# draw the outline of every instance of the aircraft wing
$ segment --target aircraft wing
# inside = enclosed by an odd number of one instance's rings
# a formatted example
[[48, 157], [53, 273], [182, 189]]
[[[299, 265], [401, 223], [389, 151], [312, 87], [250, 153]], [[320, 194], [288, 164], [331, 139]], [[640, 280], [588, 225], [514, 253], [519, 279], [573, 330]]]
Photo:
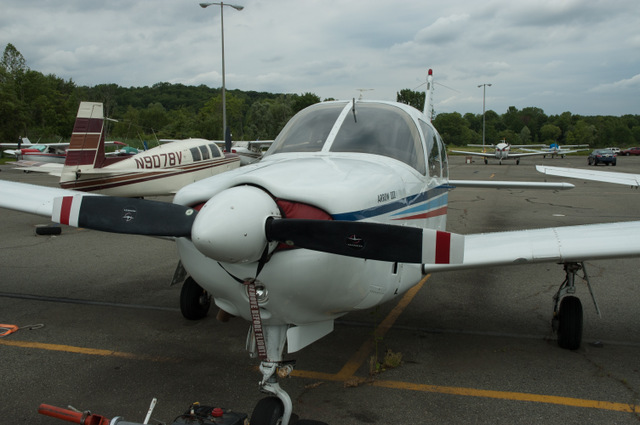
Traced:
[[508, 157], [511, 158], [517, 158], [521, 157], [534, 156], [546, 155], [550, 154], [547, 152], [540, 151], [536, 152], [529, 152], [521, 153], [509, 152]]
[[19, 168], [24, 171], [47, 173], [53, 176], [60, 177], [64, 165], [59, 163], [50, 163], [38, 161], [21, 160], [15, 162], [15, 166]]
[[573, 184], [561, 182], [542, 182], [520, 181], [514, 181], [472, 180], [449, 180], [449, 184], [455, 187], [487, 188], [508, 189], [541, 189], [562, 190], [571, 189], [575, 187]]
[[490, 158], [495, 158], [495, 156], [496, 156], [494, 151], [490, 152], [471, 152], [465, 151], [451, 150], [450, 152], [468, 155], [475, 156]]
[[254, 141], [249, 141], [249, 146], [253, 148], [258, 148], [269, 147], [273, 144], [274, 140], [258, 140]]
[[546, 262], [579, 262], [590, 260], [640, 256], [640, 221], [608, 223], [525, 230], [464, 235], [464, 254], [462, 264], [423, 264], [424, 273], [452, 270]]
[[640, 174], [636, 174], [615, 172], [590, 170], [559, 167], [553, 167], [537, 165], [536, 167], [537, 171], [549, 175], [574, 178], [586, 180], [598, 181], [631, 186], [636, 188], [640, 186]]

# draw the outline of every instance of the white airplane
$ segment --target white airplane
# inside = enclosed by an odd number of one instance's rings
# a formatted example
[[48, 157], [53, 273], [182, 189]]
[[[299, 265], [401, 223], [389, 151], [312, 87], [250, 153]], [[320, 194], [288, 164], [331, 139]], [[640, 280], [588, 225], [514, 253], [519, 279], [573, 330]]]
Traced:
[[553, 167], [537, 165], [536, 167], [537, 171], [549, 175], [564, 177], [575, 178], [585, 180], [604, 182], [624, 185], [636, 188], [640, 187], [640, 174], [616, 172], [588, 170], [562, 167]]
[[[497, 159], [501, 165], [503, 160], [512, 159], [516, 159], [516, 165], [520, 163], [520, 158], [530, 156], [542, 156], [547, 154], [541, 151], [521, 153], [517, 153], [511, 152], [511, 148], [518, 148], [520, 149], [528, 145], [511, 145], [503, 140], [495, 145], [486, 145], [494, 150], [491, 152], [471, 152], [467, 151], [451, 150], [451, 152], [474, 156], [484, 157], [484, 163], [488, 165], [488, 159]], [[482, 147], [483, 145], [475, 144], [470, 144], [467, 146]]]
[[122, 155], [108, 156], [105, 151], [103, 104], [94, 102], [81, 102], [71, 138], [67, 151], [64, 164], [25, 163], [24, 170], [46, 172], [60, 177], [60, 188], [119, 196], [138, 197], [175, 194], [181, 187], [198, 180], [237, 168], [240, 164], [240, 158], [233, 154], [224, 154], [215, 143], [202, 139], [186, 139], [158, 146], [134, 155]]
[[266, 149], [273, 144], [273, 140], [258, 140], [254, 141], [235, 141], [231, 147], [231, 153], [234, 153], [240, 156], [241, 161], [241, 165], [247, 165], [260, 160], [264, 154]]
[[19, 160], [25, 160], [56, 163], [63, 163], [65, 158], [65, 151], [69, 144], [66, 142], [41, 144], [39, 143], [34, 144], [26, 137], [22, 137], [18, 143], [0, 143], [0, 148], [8, 148], [3, 151], [4, 154], [15, 157]]
[[89, 194], [0, 180], [0, 207], [51, 217], [62, 224], [103, 231], [175, 238], [181, 267], [188, 273], [181, 295], [181, 306], [195, 318], [205, 316], [210, 298], [220, 310], [219, 316], [239, 316], [250, 323], [246, 349], [260, 360], [261, 390], [271, 395], [258, 402], [250, 424], [289, 424], [294, 404], [277, 380], [293, 370], [283, 351], [293, 353], [332, 332], [334, 320], [350, 312], [367, 309], [401, 296], [430, 272], [546, 262], [563, 264], [565, 278], [554, 299], [554, 318], [560, 346], [576, 350], [582, 339], [582, 306], [575, 293], [574, 278], [586, 260], [640, 255], [640, 221], [462, 235], [446, 232], [448, 193], [454, 186], [468, 186], [566, 189], [573, 186], [565, 183], [466, 181], [449, 179], [446, 149], [428, 114], [396, 102], [354, 100], [319, 103], [304, 109], [290, 120], [261, 161], [199, 181], [180, 189], [172, 203]]
[[[588, 150], [588, 144], [571, 145], [567, 145], [561, 146], [557, 143], [553, 143], [548, 146], [546, 145], [528, 145], [520, 148], [525, 151], [542, 153], [545, 159], [547, 154], [553, 158], [557, 156], [564, 158], [566, 154], [574, 153]], [[541, 148], [543, 149], [530, 149], [535, 147]], [[587, 149], [575, 149], [578, 148], [584, 148], [586, 147]]]

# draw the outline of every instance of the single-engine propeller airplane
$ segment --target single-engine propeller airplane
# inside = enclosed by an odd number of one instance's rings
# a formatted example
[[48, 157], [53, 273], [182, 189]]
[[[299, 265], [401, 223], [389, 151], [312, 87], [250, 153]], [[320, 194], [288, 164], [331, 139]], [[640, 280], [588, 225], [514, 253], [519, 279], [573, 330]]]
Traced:
[[[484, 158], [484, 163], [488, 165], [488, 159], [497, 159], [501, 165], [503, 160], [515, 159], [517, 165], [519, 164], [522, 157], [537, 156], [545, 156], [547, 153], [541, 151], [531, 152], [512, 152], [510, 148], [522, 148], [527, 145], [511, 145], [503, 140], [495, 145], [485, 145], [493, 149], [493, 152], [477, 152], [453, 150], [450, 152], [463, 154], [471, 156], [478, 156]], [[483, 147], [483, 145], [474, 144], [470, 144], [467, 146], [478, 147]]]
[[[549, 145], [526, 145], [525, 147], [521, 147], [522, 150], [532, 152], [542, 153], [544, 159], [548, 154], [553, 158], [559, 156], [563, 159], [567, 154], [590, 150], [588, 148], [588, 144], [568, 145], [561, 146], [557, 143], [552, 143]], [[587, 148], [587, 149], [576, 149], [578, 148]], [[537, 147], [541, 149], [532, 149]]]
[[240, 159], [238, 155], [223, 153], [215, 143], [204, 139], [189, 139], [173, 141], [133, 155], [122, 155], [110, 156], [105, 153], [105, 132], [103, 110], [103, 104], [98, 102], [81, 102], [79, 108], [70, 142], [67, 147], [63, 165], [43, 163], [22, 167], [27, 171], [40, 171], [59, 176], [61, 188], [118, 196], [137, 197], [174, 194], [181, 188], [189, 183], [239, 167]]
[[[277, 381], [292, 371], [293, 363], [284, 359], [284, 350], [293, 353], [333, 331], [334, 320], [352, 311], [367, 309], [396, 298], [418, 283], [426, 274], [439, 271], [546, 262], [562, 263], [566, 277], [555, 295], [553, 319], [561, 348], [578, 349], [582, 335], [582, 306], [575, 294], [574, 278], [585, 260], [640, 255], [640, 221], [463, 235], [446, 232], [448, 193], [454, 186], [468, 186], [565, 189], [573, 186], [565, 183], [508, 182], [449, 180], [446, 149], [428, 114], [431, 109], [429, 92], [424, 112], [400, 103], [381, 101], [331, 101], [310, 106], [291, 118], [261, 161], [193, 183], [179, 190], [172, 203], [80, 193], [76, 191], [0, 181], [0, 207], [48, 216], [64, 224], [103, 231], [175, 238], [182, 268], [188, 273], [181, 294], [181, 307], [193, 318], [205, 316], [210, 298], [224, 315], [240, 316], [250, 322], [246, 349], [260, 360], [261, 390], [271, 395], [259, 401], [251, 419], [251, 425], [289, 423], [293, 407], [291, 399]], [[428, 88], [432, 87], [432, 75], [429, 71]]]

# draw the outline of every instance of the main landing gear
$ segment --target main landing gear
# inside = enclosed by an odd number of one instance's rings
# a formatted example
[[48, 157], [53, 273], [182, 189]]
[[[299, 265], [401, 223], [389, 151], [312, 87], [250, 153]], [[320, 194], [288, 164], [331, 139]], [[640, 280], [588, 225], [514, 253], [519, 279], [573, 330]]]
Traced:
[[554, 302], [554, 309], [552, 323], [553, 331], [557, 333], [557, 339], [559, 347], [571, 350], [575, 350], [579, 348], [582, 340], [583, 320], [583, 311], [581, 302], [579, 298], [575, 296], [575, 278], [577, 271], [583, 270], [583, 275], [581, 277], [587, 284], [598, 315], [600, 316], [600, 311], [594, 296], [584, 263], [569, 262], [564, 264], [564, 268], [566, 276], [553, 298]]

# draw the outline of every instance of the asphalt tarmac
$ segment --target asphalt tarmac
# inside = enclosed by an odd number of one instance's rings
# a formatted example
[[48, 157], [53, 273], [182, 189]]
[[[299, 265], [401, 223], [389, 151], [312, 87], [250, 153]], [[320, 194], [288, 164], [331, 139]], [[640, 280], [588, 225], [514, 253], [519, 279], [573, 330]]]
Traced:
[[[294, 411], [302, 418], [319, 420], [331, 424], [425, 424], [638, 423], [640, 419], [640, 292], [635, 259], [586, 262], [602, 317], [597, 316], [586, 285], [580, 283], [577, 289], [585, 310], [583, 347], [575, 351], [560, 350], [551, 331], [552, 297], [565, 277], [561, 265], [541, 264], [433, 274], [399, 301], [343, 317], [333, 333], [290, 357], [298, 360], [294, 375], [280, 383], [293, 399]], [[45, 325], [34, 329], [25, 328], [0, 339], [0, 424], [60, 425], [63, 421], [37, 414], [40, 403], [91, 411], [109, 418], [121, 416], [132, 422], [142, 422], [153, 397], [159, 399], [150, 423], [170, 423], [194, 401], [250, 414], [259, 398], [257, 362], [243, 350], [248, 324], [239, 318], [224, 324], [215, 320], [215, 311], [202, 321], [186, 321], [179, 312], [179, 286], [169, 286], [178, 259], [171, 241], [63, 227], [60, 236], [35, 236], [34, 226], [48, 223], [46, 218], [0, 209], [0, 324]], [[448, 229], [459, 234], [639, 219], [640, 191], [622, 186], [548, 177], [535, 172], [534, 163], [587, 168], [585, 156], [560, 159], [524, 159], [519, 163], [467, 163], [462, 155], [449, 159], [452, 179], [567, 181], [576, 184], [576, 189], [559, 192], [536, 190], [456, 189], [450, 193]], [[0, 179], [56, 186], [55, 178], [33, 173], [26, 174], [3, 164]], [[376, 353], [381, 357], [387, 352], [402, 356], [401, 365], [370, 376], [369, 358]], [[622, 157], [615, 168], [600, 166], [599, 170], [640, 173], [640, 158]]]

